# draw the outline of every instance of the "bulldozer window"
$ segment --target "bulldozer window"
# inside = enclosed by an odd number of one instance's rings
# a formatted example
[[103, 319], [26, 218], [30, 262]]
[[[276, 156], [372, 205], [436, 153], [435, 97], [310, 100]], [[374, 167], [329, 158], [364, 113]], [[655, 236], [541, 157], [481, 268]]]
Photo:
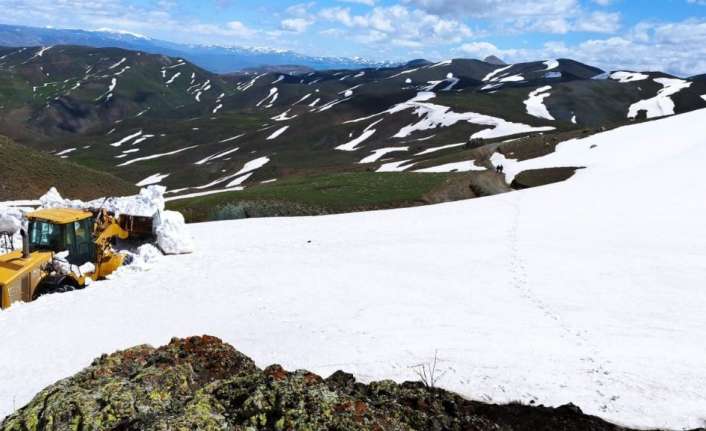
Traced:
[[71, 263], [78, 265], [81, 265], [87, 262], [91, 262], [95, 260], [95, 245], [93, 241], [92, 234], [93, 219], [89, 218], [80, 221], [74, 222], [69, 230], [75, 232], [75, 245], [71, 252], [70, 259]]
[[64, 247], [62, 235], [62, 226], [42, 221], [31, 221], [29, 225], [29, 234], [30, 250], [32, 251], [45, 250], [59, 252], [64, 250]]

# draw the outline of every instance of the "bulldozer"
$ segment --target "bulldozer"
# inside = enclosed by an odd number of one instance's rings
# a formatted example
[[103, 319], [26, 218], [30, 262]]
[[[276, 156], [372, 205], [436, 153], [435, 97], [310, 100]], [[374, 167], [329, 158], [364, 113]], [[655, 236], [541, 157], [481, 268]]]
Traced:
[[92, 210], [65, 208], [39, 209], [26, 215], [27, 225], [21, 230], [22, 248], [0, 256], [0, 309], [5, 309], [18, 302], [31, 302], [43, 295], [65, 292], [84, 288], [92, 282], [103, 279], [126, 263], [126, 255], [115, 251], [113, 246], [117, 240], [148, 239], [152, 233], [152, 218], [122, 215], [118, 217], [104, 209]]

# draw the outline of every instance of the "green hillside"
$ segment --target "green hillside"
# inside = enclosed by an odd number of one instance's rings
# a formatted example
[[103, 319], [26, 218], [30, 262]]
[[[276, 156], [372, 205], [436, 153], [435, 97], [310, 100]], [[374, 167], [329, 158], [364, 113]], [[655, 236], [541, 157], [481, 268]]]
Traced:
[[55, 186], [65, 197], [80, 199], [92, 199], [104, 196], [114, 196], [132, 194], [138, 189], [133, 185], [112, 175], [98, 171], [67, 161], [55, 156], [36, 151], [15, 143], [7, 138], [0, 135], [0, 200], [35, 199], [47, 192], [50, 187]]

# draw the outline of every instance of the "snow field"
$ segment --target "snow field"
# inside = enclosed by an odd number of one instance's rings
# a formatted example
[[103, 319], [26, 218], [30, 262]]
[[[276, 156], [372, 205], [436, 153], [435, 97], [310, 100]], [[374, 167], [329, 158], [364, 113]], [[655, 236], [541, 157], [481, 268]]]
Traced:
[[[83, 291], [47, 297], [0, 314], [0, 329], [6, 338], [0, 349], [4, 361], [0, 373], [0, 415], [24, 404], [40, 389], [83, 368], [98, 355], [142, 343], [162, 345], [173, 336], [215, 334], [252, 357], [262, 366], [277, 362], [289, 369], [305, 368], [324, 375], [343, 368], [365, 381], [385, 378], [416, 379], [409, 366], [429, 360], [438, 351], [444, 376], [439, 385], [470, 397], [497, 402], [521, 401], [557, 405], [573, 402], [589, 413], [630, 426], [683, 428], [702, 426], [706, 408], [705, 325], [706, 233], [702, 228], [706, 212], [701, 167], [706, 151], [706, 140], [700, 127], [706, 117], [706, 110], [623, 128], [562, 145], [556, 157], [575, 162], [568, 154], [584, 152], [586, 169], [567, 182], [536, 189], [468, 201], [410, 209], [309, 218], [255, 219], [188, 226], [197, 241], [196, 255], [163, 258], [148, 270], [127, 272]], [[673, 130], [680, 130], [682, 139], [673, 140]]]
[[[706, 233], [701, 227], [706, 213], [700, 167], [706, 153], [706, 139], [700, 131], [706, 109], [562, 144], [552, 165], [575, 164], [579, 156], [587, 167], [566, 183], [469, 201], [409, 209], [309, 218], [255, 219], [188, 226], [198, 242], [195, 255], [163, 258], [147, 270], [126, 272], [83, 291], [47, 297], [0, 314], [0, 327], [6, 340], [0, 347], [4, 365], [0, 370], [0, 415], [24, 404], [41, 388], [78, 371], [98, 355], [141, 343], [164, 344], [173, 336], [216, 334], [263, 365], [278, 363], [289, 369], [306, 368], [325, 376], [341, 368], [366, 381], [386, 378], [415, 379], [411, 366], [429, 360], [437, 350], [444, 375], [439, 385], [473, 398], [497, 402], [521, 401], [557, 405], [573, 402], [589, 413], [630, 426], [679, 428], [702, 426], [706, 408], [705, 325]], [[682, 139], [663, 145], [674, 129], [682, 131]]]

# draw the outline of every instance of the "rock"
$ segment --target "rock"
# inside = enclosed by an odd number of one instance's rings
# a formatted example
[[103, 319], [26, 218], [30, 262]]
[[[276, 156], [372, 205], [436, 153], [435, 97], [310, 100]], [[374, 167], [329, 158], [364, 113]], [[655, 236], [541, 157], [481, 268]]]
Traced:
[[305, 370], [289, 372], [279, 365], [272, 365], [263, 370], [257, 368], [252, 360], [215, 337], [204, 336], [173, 340], [166, 346], [156, 349], [149, 346], [140, 346], [98, 358], [86, 369], [45, 389], [27, 405], [5, 419], [0, 426], [0, 431], [41, 430], [287, 430], [495, 430], [499, 431], [528, 430], [604, 431], [622, 429], [596, 418], [583, 415], [578, 407], [569, 405], [556, 409], [518, 405], [496, 406], [467, 400], [455, 394], [439, 389], [430, 389], [418, 382], [396, 383], [388, 380], [367, 384], [357, 383], [353, 375], [338, 371], [326, 379]]

